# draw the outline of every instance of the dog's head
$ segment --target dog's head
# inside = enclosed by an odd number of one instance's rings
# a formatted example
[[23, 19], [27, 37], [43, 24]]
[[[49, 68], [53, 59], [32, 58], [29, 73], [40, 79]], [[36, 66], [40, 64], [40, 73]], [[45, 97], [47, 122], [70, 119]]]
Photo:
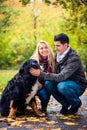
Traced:
[[29, 67], [29, 68], [33, 68], [38, 69], [40, 68], [40, 66], [36, 60], [32, 59], [31, 59], [27, 61], [27, 63]]
[[19, 71], [19, 73], [24, 74], [28, 74], [29, 72], [30, 67], [31, 68], [40, 69], [40, 66], [37, 61], [33, 59], [30, 59], [26, 61], [21, 67]]

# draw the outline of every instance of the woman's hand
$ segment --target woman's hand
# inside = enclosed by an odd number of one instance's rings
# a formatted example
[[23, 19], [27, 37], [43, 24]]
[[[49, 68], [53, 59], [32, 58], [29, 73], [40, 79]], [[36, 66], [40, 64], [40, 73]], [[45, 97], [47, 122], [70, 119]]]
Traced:
[[36, 69], [32, 68], [29, 70], [30, 72], [33, 76], [38, 76], [36, 77], [40, 76], [41, 69], [40, 71], [40, 69]]
[[40, 90], [43, 86], [40, 82], [38, 85], [38, 90]]

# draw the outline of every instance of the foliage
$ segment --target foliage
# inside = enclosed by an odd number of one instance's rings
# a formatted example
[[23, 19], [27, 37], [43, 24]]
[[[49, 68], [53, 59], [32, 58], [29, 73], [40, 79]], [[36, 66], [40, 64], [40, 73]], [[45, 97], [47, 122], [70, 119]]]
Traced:
[[61, 5], [65, 10], [63, 13], [61, 20], [60, 27], [63, 32], [67, 32], [70, 36], [71, 42], [71, 46], [75, 48], [73, 49], [76, 49], [79, 54], [80, 55], [84, 65], [87, 63], [87, 54], [86, 56], [87, 44], [86, 46], [87, 42], [87, 14], [86, 16], [87, 12], [87, 2], [84, 0], [79, 0], [81, 1], [76, 0], [68, 1], [69, 0], [61, 1], [63, 0], [59, 0], [53, 3], [54, 4], [57, 6]]
[[12, 49], [10, 43], [10, 38], [11, 40], [10, 33], [10, 25], [11, 27], [13, 23], [10, 19], [13, 14], [16, 16], [17, 14], [17, 10], [12, 9], [14, 8], [9, 7], [9, 5], [5, 2], [1, 2], [0, 5], [0, 66], [1, 68], [4, 64], [6, 66], [4, 67], [10, 66], [13, 59], [14, 60], [13, 56], [12, 58]]
[[[87, 43], [87, 14], [86, 16], [87, 9], [85, 4], [84, 3], [80, 3], [79, 4], [77, 0], [71, 1], [66, 0], [64, 1], [60, 0], [58, 1], [54, 1], [56, 0], [50, 1], [46, 0], [47, 5], [42, 2], [38, 2], [35, 0], [31, 2], [32, 1], [26, 0], [21, 0], [21, 2], [18, 2], [18, 0], [8, 0], [1, 3], [0, 4], [0, 68], [16, 67], [31, 56], [34, 51], [35, 48], [37, 43], [41, 40], [46, 40], [50, 45], [55, 52], [55, 50], [53, 42], [53, 39], [54, 35], [62, 32], [67, 33], [70, 38], [70, 46], [72, 47], [79, 53], [84, 64], [87, 62], [85, 57], [87, 57], [86, 55]], [[25, 1], [26, 6], [22, 6], [22, 5]]]
[[[83, 47], [83, 51], [84, 49], [83, 45], [84, 46], [83, 44], [85, 44], [83, 43], [87, 44], [87, 38], [86, 40], [87, 34], [85, 30], [87, 27], [87, 2], [84, 0], [79, 0], [81, 1], [75, 0], [64, 0], [66, 1], [62, 0], [44, 0], [44, 2], [48, 5], [54, 5], [54, 7], [58, 7], [57, 8], [61, 6], [64, 10], [64, 11], [61, 18], [60, 27], [62, 32], [66, 32], [70, 35], [74, 37], [75, 37], [75, 41], [74, 38], [70, 38], [72, 39], [71, 46], [74, 46], [75, 49], [80, 53], [81, 57], [83, 57], [82, 55], [83, 54], [78, 51], [81, 50]], [[84, 63], [86, 62], [84, 58], [83, 58], [82, 59]], [[28, 0], [26, 4], [29, 4], [30, 0], [29, 2]], [[25, 1], [27, 0], [23, 0], [22, 5], [24, 1]], [[86, 57], [86, 53], [84, 56], [84, 57]], [[86, 49], [87, 49], [87, 48], [85, 45]], [[49, 35], [49, 30], [48, 33]], [[76, 39], [76, 44], [75, 42]], [[37, 0], [33, 0], [35, 1]], [[85, 34], [85, 38], [84, 36]], [[74, 42], [74, 45], [73, 44]]]
[[[22, 62], [29, 58], [32, 54], [36, 46], [37, 42], [41, 40], [41, 39], [46, 40], [54, 49], [53, 44], [53, 37], [54, 33], [52, 33], [56, 30], [57, 33], [59, 29], [56, 29], [56, 28], [58, 24], [58, 19], [56, 22], [55, 21], [57, 14], [55, 14], [55, 11], [57, 11], [57, 9], [55, 9], [52, 11], [52, 15], [50, 15], [50, 11], [52, 10], [49, 6], [49, 10], [50, 10], [46, 15], [45, 12], [49, 11], [48, 10], [48, 7], [42, 3], [42, 5], [38, 3], [34, 3], [36, 4], [34, 9], [32, 9], [31, 5], [28, 7], [23, 7], [19, 5], [18, 10], [19, 8], [19, 12], [15, 14], [15, 13], [12, 14], [10, 18], [10, 22], [11, 22], [10, 26], [7, 26], [6, 29], [8, 28], [8, 31], [4, 34], [5, 33], [0, 33], [1, 37], [0, 47], [1, 45], [0, 52], [0, 66], [1, 68], [8, 67], [17, 66]], [[54, 22], [55, 22], [56, 25], [52, 26]], [[36, 21], [35, 21], [34, 17], [37, 17]], [[17, 12], [17, 8], [16, 7], [15, 12]], [[42, 6], [43, 4], [43, 8], [42, 10]], [[45, 17], [44, 18], [44, 13], [45, 15]], [[26, 16], [26, 20], [25, 18]]]

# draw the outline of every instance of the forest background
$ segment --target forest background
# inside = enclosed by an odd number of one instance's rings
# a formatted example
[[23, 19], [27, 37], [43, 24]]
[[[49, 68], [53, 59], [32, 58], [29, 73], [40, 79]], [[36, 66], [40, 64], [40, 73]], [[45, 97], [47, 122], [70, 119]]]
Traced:
[[12, 68], [17, 69], [20, 65], [20, 64], [26, 60], [31, 56], [35, 49], [36, 45], [40, 40], [44, 40], [48, 42], [52, 48], [55, 53], [55, 49], [53, 39], [54, 35], [60, 33], [65, 33], [69, 36], [70, 40], [70, 46], [78, 52], [81, 58], [84, 68], [87, 63], [87, 2], [84, 0], [50, 0], [52, 1], [47, 0], [43, 1], [44, 0], [30, 0], [32, 1], [26, 0], [0, 0], [0, 69], [7, 69]]

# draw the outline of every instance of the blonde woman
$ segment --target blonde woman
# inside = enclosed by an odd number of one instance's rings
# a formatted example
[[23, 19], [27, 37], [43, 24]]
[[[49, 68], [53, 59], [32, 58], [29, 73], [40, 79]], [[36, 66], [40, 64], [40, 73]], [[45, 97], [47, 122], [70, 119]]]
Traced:
[[[49, 73], [54, 72], [54, 55], [52, 50], [49, 45], [46, 41], [41, 41], [37, 44], [36, 49], [34, 53], [31, 57], [33, 59], [37, 60], [41, 67], [42, 71], [47, 72], [45, 73]], [[42, 112], [46, 112], [48, 103], [50, 98], [50, 94], [44, 86], [45, 86], [45, 81], [39, 81], [39, 86], [38, 87], [39, 89], [37, 95], [41, 101], [41, 110]]]

